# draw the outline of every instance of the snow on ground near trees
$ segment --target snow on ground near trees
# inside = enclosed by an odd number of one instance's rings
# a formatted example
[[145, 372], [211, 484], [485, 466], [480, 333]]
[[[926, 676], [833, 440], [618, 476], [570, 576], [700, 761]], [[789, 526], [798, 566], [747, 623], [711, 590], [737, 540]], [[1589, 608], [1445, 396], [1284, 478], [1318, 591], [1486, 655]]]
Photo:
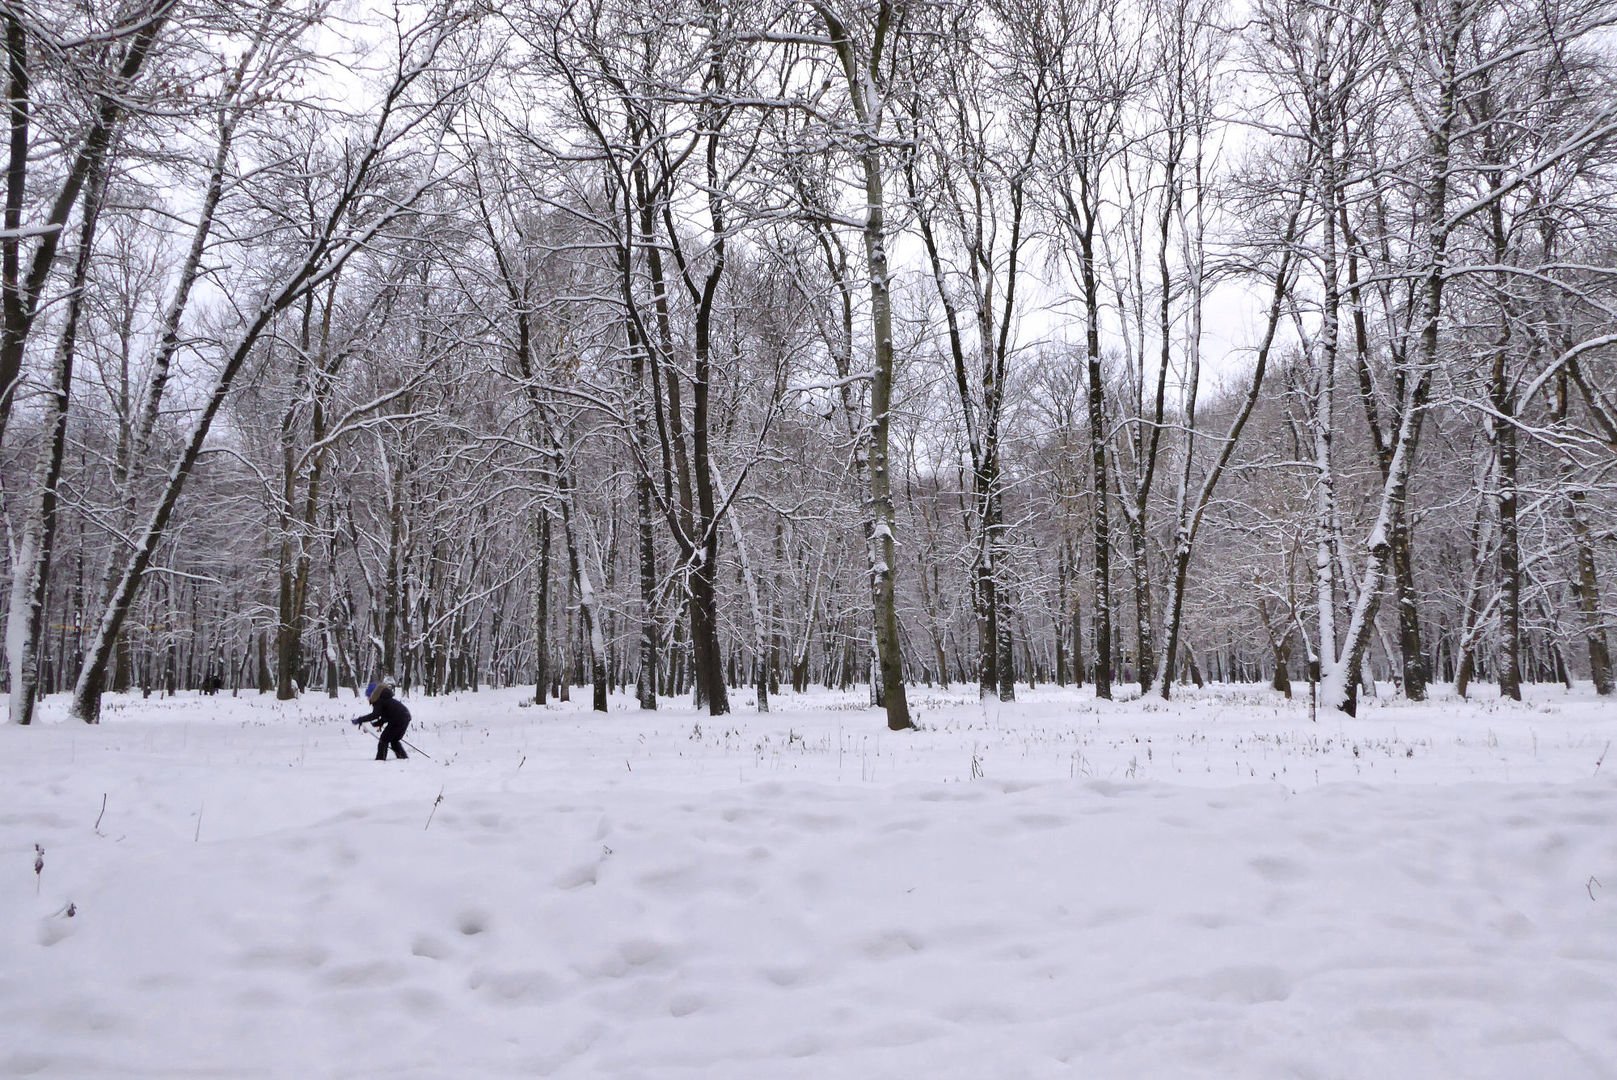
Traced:
[[1208, 691], [1182, 703], [1130, 702], [1098, 709], [1088, 694], [1038, 690], [1007, 707], [917, 689], [922, 732], [893, 735], [855, 696], [780, 697], [773, 714], [709, 718], [682, 707], [645, 715], [617, 697], [610, 717], [589, 715], [586, 702], [533, 709], [514, 690], [408, 701], [417, 716], [408, 737], [434, 758], [376, 764], [353, 699], [110, 698], [99, 729], [66, 722], [54, 698], [35, 729], [0, 728], [0, 1073], [68, 1077], [485, 1077], [1012, 1080], [1027, 1077], [1613, 1077], [1617, 1060], [1617, 758], [1596, 766], [1617, 730], [1617, 708], [1542, 687], [1530, 703], [1371, 704], [1359, 720], [1308, 716], [1307, 705], [1252, 691]]

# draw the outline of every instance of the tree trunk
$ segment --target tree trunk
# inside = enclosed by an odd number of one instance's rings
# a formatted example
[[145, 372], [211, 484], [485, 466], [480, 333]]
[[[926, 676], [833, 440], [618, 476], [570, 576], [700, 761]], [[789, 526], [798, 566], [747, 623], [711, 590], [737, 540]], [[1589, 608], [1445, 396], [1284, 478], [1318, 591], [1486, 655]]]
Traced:
[[870, 280], [874, 342], [874, 368], [871, 389], [869, 439], [869, 494], [872, 594], [876, 651], [880, 669], [880, 684], [890, 731], [914, 727], [910, 719], [901, 660], [901, 642], [895, 595], [896, 562], [895, 511], [892, 498], [889, 453], [890, 414], [895, 366], [889, 271], [887, 262], [883, 187], [876, 147], [866, 147], [863, 163], [868, 208], [864, 233]]
[[912, 729], [904, 683], [895, 590], [896, 561], [895, 512], [891, 491], [889, 452], [890, 413], [895, 372], [895, 353], [885, 217], [881, 91], [885, 74], [880, 49], [894, 11], [884, 0], [877, 15], [880, 28], [868, 53], [860, 57], [848, 29], [826, 4], [811, 0], [827, 31], [841, 64], [851, 105], [862, 129], [856, 153], [865, 189], [866, 213], [862, 232], [868, 268], [873, 356], [867, 439], [869, 464], [867, 522], [874, 645], [879, 672], [873, 672], [872, 684], [882, 698], [890, 730]]
[[[1086, 678], [1082, 600], [1075, 592], [1072, 601], [1069, 630], [1070, 636], [1070, 644], [1069, 653], [1072, 670], [1072, 684], [1075, 688], [1084, 686]], [[1076, 570], [1076, 558], [1072, 564]]]
[[1614, 693], [1613, 665], [1606, 633], [1601, 622], [1600, 592], [1596, 569], [1595, 552], [1585, 508], [1586, 497], [1582, 490], [1572, 489], [1565, 496], [1565, 514], [1573, 540], [1577, 570], [1571, 581], [1586, 644], [1592, 680], [1597, 694], [1608, 697]]
[[703, 557], [687, 574], [689, 595], [693, 672], [698, 690], [696, 697], [699, 705], [705, 705], [711, 716], [728, 714], [728, 699], [717, 622], [717, 585], [713, 561]]
[[67, 423], [83, 300], [104, 189], [103, 177], [98, 164], [88, 183], [69, 300], [55, 357], [54, 371], [44, 421], [45, 438], [34, 474], [29, 511], [15, 558], [6, 641], [11, 683], [10, 719], [21, 726], [31, 723], [37, 698], [42, 693], [39, 666], [51, 564], [58, 523], [59, 486], [65, 457]]
[[1430, 676], [1423, 648], [1412, 553], [1412, 527], [1406, 512], [1400, 512], [1392, 530], [1392, 563], [1394, 592], [1398, 610], [1399, 638], [1403, 693], [1411, 701], [1427, 700], [1427, 687]]
[[980, 700], [989, 700], [997, 694], [999, 678], [999, 633], [998, 618], [999, 612], [991, 556], [987, 553], [988, 542], [985, 534], [979, 551], [974, 583], [973, 598], [978, 634], [978, 691]]
[[537, 556], [533, 592], [533, 627], [535, 654], [535, 681], [534, 702], [545, 706], [551, 679], [549, 664], [549, 604], [551, 569], [551, 522], [549, 510], [544, 505], [534, 510], [534, 544]]
[[1500, 534], [1498, 565], [1500, 593], [1500, 657], [1497, 675], [1501, 696], [1521, 701], [1521, 572], [1517, 496], [1517, 435], [1513, 420], [1514, 403], [1506, 387], [1502, 355], [1496, 360], [1490, 398], [1497, 414], [1494, 419], [1498, 486], [1496, 497]]
[[561, 432], [551, 426], [552, 453], [555, 461], [559, 485], [558, 495], [560, 504], [570, 573], [576, 585], [582, 631], [586, 640], [593, 691], [592, 710], [603, 713], [608, 711], [608, 675], [605, 658], [605, 646], [600, 626], [594, 589], [574, 517], [574, 490]]
[[[1575, 464], [1564, 457], [1561, 481], [1563, 514], [1571, 537], [1575, 566], [1569, 582], [1587, 652], [1592, 682], [1598, 696], [1611, 696], [1615, 690], [1612, 658], [1603, 621], [1594, 541], [1587, 513], [1587, 496], [1575, 473]], [[1570, 406], [1569, 372], [1564, 364], [1556, 375], [1551, 417], [1558, 429], [1565, 426]], [[1572, 348], [1563, 329], [1557, 326], [1558, 351], [1565, 355]], [[1554, 250], [1553, 242], [1547, 237], [1544, 245], [1547, 258]], [[1552, 309], [1553, 299], [1547, 299], [1545, 306]]]
[[[98, 58], [106, 58], [108, 86], [95, 95], [97, 108], [87, 124], [66, 142], [73, 148], [59, 189], [49, 203], [48, 213], [40, 228], [25, 231], [22, 220], [30, 156], [31, 84], [27, 29], [20, 4], [8, 5], [3, 16], [7, 62], [8, 159], [6, 164], [4, 229], [0, 231], [0, 440], [3, 444], [23, 363], [28, 336], [32, 332], [46, 284], [50, 280], [67, 222], [82, 190], [111, 174], [106, 160], [132, 99], [127, 92], [143, 69], [176, 6], [173, 0], [155, 0], [127, 13], [121, 24], [135, 28], [126, 47], [114, 61], [110, 47], [98, 48]], [[29, 232], [38, 237], [27, 273], [21, 267], [21, 248]]]
[[1087, 394], [1092, 492], [1092, 520], [1094, 555], [1094, 625], [1095, 659], [1093, 674], [1096, 698], [1110, 700], [1112, 696], [1112, 645], [1113, 627], [1110, 590], [1110, 523], [1106, 455], [1104, 389], [1099, 336], [1099, 302], [1092, 264], [1092, 255], [1086, 255], [1084, 272], [1087, 303]]
[[1132, 556], [1136, 623], [1137, 679], [1142, 695], [1150, 690], [1156, 671], [1156, 658], [1152, 627], [1152, 593], [1149, 566], [1149, 550], [1144, 509], [1137, 506], [1135, 514], [1128, 519]]
[[[272, 676], [268, 661], [268, 653], [266, 635], [262, 630], [256, 634], [256, 681], [259, 694], [270, 692], [274, 688]], [[148, 689], [150, 683], [143, 679]]]
[[656, 600], [657, 582], [656, 548], [652, 522], [652, 481], [643, 475], [636, 479], [636, 506], [639, 561], [640, 612], [639, 667], [636, 684], [636, 696], [639, 707], [644, 710], [655, 710], [658, 706], [657, 692], [660, 663], [659, 625]]
[[[754, 654], [753, 661], [753, 680], [757, 695], [757, 711], [764, 714], [769, 711], [770, 626], [760, 596], [757, 577], [754, 572], [741, 525], [732, 505], [727, 517], [736, 549], [736, 555], [753, 627]], [[727, 503], [730, 499], [730, 492], [715, 467], [712, 472], [719, 498]]]

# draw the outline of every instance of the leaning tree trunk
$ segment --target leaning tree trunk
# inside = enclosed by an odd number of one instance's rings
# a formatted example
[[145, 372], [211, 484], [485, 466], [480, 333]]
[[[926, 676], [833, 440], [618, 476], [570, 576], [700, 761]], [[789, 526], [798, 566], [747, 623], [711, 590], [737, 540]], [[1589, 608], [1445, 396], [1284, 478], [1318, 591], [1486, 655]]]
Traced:
[[[1424, 415], [1427, 394], [1438, 360], [1451, 228], [1448, 205], [1453, 136], [1458, 117], [1458, 51], [1465, 24], [1461, 0], [1447, 0], [1440, 39], [1434, 43], [1438, 99], [1433, 126], [1427, 133], [1426, 177], [1423, 204], [1427, 260], [1419, 287], [1422, 320], [1418, 342], [1418, 370], [1403, 375], [1414, 386], [1400, 403], [1399, 432], [1384, 470], [1385, 478], [1383, 511], [1372, 539], [1385, 543], [1389, 560], [1408, 559], [1407, 482]], [[1405, 568], [1407, 580], [1399, 585], [1401, 647], [1404, 651], [1406, 691], [1412, 674], [1423, 695], [1426, 674], [1420, 651], [1411, 566]], [[1345, 711], [1353, 713], [1352, 684], [1358, 675], [1363, 647], [1350, 627], [1346, 665], [1350, 688]], [[1364, 584], [1378, 589], [1386, 561], [1379, 557], [1373, 544]], [[1360, 596], [1358, 608], [1373, 607], [1374, 599]]]
[[[209, 430], [235, 376], [275, 316], [295, 299], [303, 283], [301, 276], [276, 299], [264, 303], [229, 357], [174, 463], [158, 501], [131, 546], [88, 649], [85, 664], [74, 689], [70, 715], [89, 723], [98, 723], [107, 673], [107, 664], [144, 575], [165, 532], [187, 478], [200, 455]], [[313, 265], [306, 265], [305, 273], [312, 273]]]
[[[1391, 563], [1398, 622], [1398, 649], [1401, 663], [1403, 692], [1410, 701], [1425, 701], [1430, 675], [1423, 650], [1412, 554], [1412, 526], [1407, 514], [1400, 510], [1391, 528]], [[1336, 214], [1346, 246], [1347, 285], [1358, 364], [1359, 389], [1375, 457], [1385, 482], [1393, 450], [1386, 440], [1375, 384], [1370, 367], [1371, 345], [1359, 269], [1362, 241], [1352, 227], [1345, 196], [1339, 193]]]
[[1378, 515], [1366, 544], [1367, 556], [1359, 591], [1345, 636], [1340, 662], [1321, 687], [1322, 700], [1350, 715], [1356, 714], [1356, 691], [1371, 635], [1380, 594], [1392, 557], [1390, 536], [1393, 520], [1403, 509], [1406, 501], [1409, 459], [1415, 425], [1424, 406], [1429, 373], [1424, 370], [1416, 375], [1401, 412], [1402, 418], [1393, 446], [1393, 457], [1384, 486]]
[[240, 370], [276, 318], [310, 289], [339, 271], [348, 258], [371, 245], [372, 240], [391, 223], [412, 208], [430, 184], [425, 180], [385, 204], [386, 208], [349, 235], [342, 232], [342, 224], [381, 165], [388, 143], [395, 102], [408, 97], [403, 91], [432, 66], [425, 63], [407, 66], [395, 87], [399, 92], [373, 124], [373, 141], [360, 152], [318, 240], [305, 250], [301, 260], [264, 299], [228, 353], [173, 464], [151, 513], [134, 536], [87, 653], [86, 662], [75, 685], [70, 715], [89, 723], [98, 722], [108, 663], [143, 577], [163, 537], [188, 477], [200, 456], [212, 424]]
[[[1285, 232], [1286, 245], [1276, 271], [1275, 284], [1263, 336], [1256, 357], [1251, 379], [1242, 403], [1223, 440], [1223, 446], [1193, 500], [1189, 495], [1192, 470], [1194, 465], [1196, 388], [1200, 370], [1201, 301], [1193, 311], [1191, 370], [1186, 412], [1187, 439], [1177, 497], [1177, 520], [1172, 569], [1166, 601], [1159, 669], [1156, 675], [1159, 692], [1165, 700], [1171, 696], [1181, 644], [1184, 599], [1194, 544], [1217, 488], [1232, 459], [1236, 447], [1261, 396], [1268, 362], [1289, 293], [1292, 259], [1290, 243], [1295, 234], [1302, 209], [1301, 202], [1290, 214]], [[1200, 279], [1198, 270], [1194, 287], [1199, 297]]]

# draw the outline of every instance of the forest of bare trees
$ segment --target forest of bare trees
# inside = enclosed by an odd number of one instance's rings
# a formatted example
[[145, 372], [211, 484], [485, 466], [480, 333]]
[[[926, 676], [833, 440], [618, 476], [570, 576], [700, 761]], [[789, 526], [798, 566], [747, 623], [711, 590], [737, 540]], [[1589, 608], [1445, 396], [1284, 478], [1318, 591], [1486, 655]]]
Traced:
[[1002, 701], [1043, 682], [1168, 696], [1190, 681], [1314, 682], [1321, 706], [1353, 711], [1364, 694], [1426, 697], [1433, 683], [1520, 699], [1523, 683], [1588, 681], [1610, 695], [1617, 593], [1617, 0], [909, 0], [421, 0], [2, 0], [7, 141], [0, 253], [0, 451], [10, 720], [28, 724], [43, 694], [70, 693], [74, 717], [95, 723], [107, 691], [341, 692], [387, 672], [416, 694], [529, 684], [537, 699], [631, 689], [640, 709], [684, 693], [715, 715], [813, 686], [865, 686], [893, 729], [909, 727], [915, 686], [969, 684]]

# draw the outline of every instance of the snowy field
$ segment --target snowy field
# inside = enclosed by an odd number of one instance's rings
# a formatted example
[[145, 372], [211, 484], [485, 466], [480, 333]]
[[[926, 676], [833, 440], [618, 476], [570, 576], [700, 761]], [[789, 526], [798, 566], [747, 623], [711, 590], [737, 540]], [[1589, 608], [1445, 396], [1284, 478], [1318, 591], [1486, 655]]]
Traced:
[[353, 699], [110, 698], [99, 729], [64, 722], [65, 698], [49, 701], [41, 726], [0, 729], [0, 1074], [63, 1077], [533, 1077], [785, 1080], [1100, 1078], [1589, 1078], [1617, 1076], [1617, 757], [1601, 761], [1617, 730], [1617, 706], [1543, 687], [1523, 706], [1491, 701], [1375, 704], [1352, 722], [1253, 689], [1097, 708], [1088, 694], [1038, 690], [1008, 708], [916, 688], [921, 731], [892, 736], [856, 696], [783, 697], [761, 718], [738, 693], [736, 714], [715, 720], [682, 708], [591, 716], [586, 703], [523, 708], [518, 690], [410, 700], [420, 758], [377, 765]]

